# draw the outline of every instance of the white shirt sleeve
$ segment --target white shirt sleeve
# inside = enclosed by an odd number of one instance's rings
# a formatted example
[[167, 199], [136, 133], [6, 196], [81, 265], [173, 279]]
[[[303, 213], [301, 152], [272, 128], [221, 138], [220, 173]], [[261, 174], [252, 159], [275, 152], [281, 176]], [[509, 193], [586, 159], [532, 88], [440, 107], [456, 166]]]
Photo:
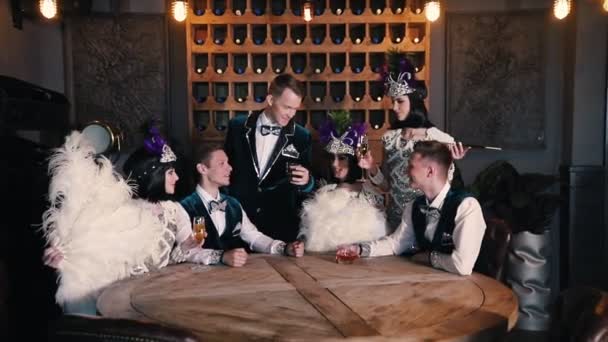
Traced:
[[409, 201], [404, 209], [401, 223], [397, 229], [393, 233], [378, 240], [361, 244], [369, 247], [362, 246], [362, 250], [364, 251], [369, 248], [369, 255], [365, 252], [361, 255], [374, 257], [374, 256], [397, 255], [401, 254], [407, 250], [416, 248], [416, 239], [411, 219], [412, 211], [413, 201]]
[[250, 221], [245, 211], [241, 207], [242, 213], [242, 223], [240, 236], [243, 241], [248, 244], [250, 249], [256, 252], [272, 254], [279, 254], [283, 253], [285, 243], [279, 240], [275, 240], [267, 236], [258, 230], [254, 224]]
[[454, 138], [450, 135], [442, 131], [435, 127], [430, 127], [432, 128], [428, 128], [426, 132], [427, 136], [427, 140], [433, 140], [438, 141], [444, 143], [453, 143], [455, 142]]
[[444, 254], [437, 252], [431, 253], [431, 262], [433, 267], [442, 269], [452, 273], [463, 275], [470, 275], [472, 271], [480, 251], [482, 240], [485, 233], [486, 226], [481, 208], [478, 202], [475, 198], [469, 197], [463, 200], [459, 206], [455, 218], [455, 226], [453, 234], [454, 248], [452, 254]]

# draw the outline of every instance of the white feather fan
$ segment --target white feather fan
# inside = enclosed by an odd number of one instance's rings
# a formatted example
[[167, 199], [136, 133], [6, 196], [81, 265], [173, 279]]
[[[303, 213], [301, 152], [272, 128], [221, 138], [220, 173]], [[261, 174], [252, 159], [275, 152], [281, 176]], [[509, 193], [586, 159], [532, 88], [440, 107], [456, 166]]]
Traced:
[[111, 162], [103, 157], [95, 157], [93, 148], [81, 132], [74, 132], [67, 137], [64, 145], [55, 151], [49, 162], [49, 171], [51, 178], [48, 195], [51, 207], [44, 213], [42, 227], [45, 232], [49, 245], [56, 247], [63, 253], [64, 259], [59, 265], [58, 270], [60, 276], [56, 299], [60, 306], [89, 297], [96, 297], [101, 289], [115, 281], [129, 276], [132, 267], [142, 264], [145, 258], [159, 258], [159, 243], [163, 230], [163, 226], [157, 217], [144, 207], [144, 201], [131, 199], [132, 189], [122, 177], [114, 171]]
[[301, 216], [302, 220], [300, 234], [306, 236], [306, 250], [316, 252], [326, 252], [335, 251], [338, 245], [375, 240], [386, 235], [386, 220], [384, 214], [364, 199], [354, 196], [350, 191], [343, 189], [327, 190], [333, 185], [328, 185], [317, 192], [313, 198], [304, 202]]

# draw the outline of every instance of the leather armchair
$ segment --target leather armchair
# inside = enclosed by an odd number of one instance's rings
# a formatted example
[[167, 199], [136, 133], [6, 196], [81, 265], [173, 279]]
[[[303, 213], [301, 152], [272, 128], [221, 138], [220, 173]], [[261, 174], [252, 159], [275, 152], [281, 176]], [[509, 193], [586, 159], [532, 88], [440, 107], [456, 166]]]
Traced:
[[557, 341], [568, 342], [572, 341], [583, 342], [595, 342], [608, 341], [608, 293], [589, 287], [575, 287], [566, 290], [561, 293], [555, 305], [551, 331], [551, 341]]
[[508, 247], [511, 236], [511, 228], [505, 221], [500, 219], [486, 216], [485, 220], [487, 226], [482, 243], [479, 255], [475, 265], [475, 271], [493, 278], [497, 280], [502, 281], [504, 277], [504, 266], [508, 251]]

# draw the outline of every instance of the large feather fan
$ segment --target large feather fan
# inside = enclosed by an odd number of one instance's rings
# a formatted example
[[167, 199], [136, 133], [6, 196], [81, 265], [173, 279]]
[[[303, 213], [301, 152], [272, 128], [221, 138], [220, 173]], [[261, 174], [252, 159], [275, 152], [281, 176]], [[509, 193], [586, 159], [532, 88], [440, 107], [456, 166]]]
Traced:
[[57, 248], [63, 253], [64, 259], [59, 265], [59, 285], [56, 295], [56, 301], [61, 305], [74, 301], [97, 296], [100, 290], [114, 281], [127, 277], [134, 266], [143, 264], [143, 260], [156, 261], [159, 255], [159, 242], [164, 228], [159, 219], [149, 209], [145, 209], [145, 201], [132, 199], [132, 187], [114, 170], [110, 161], [104, 157], [96, 157], [92, 146], [80, 132], [74, 132], [67, 137], [64, 145], [55, 151], [49, 162], [49, 171], [51, 178], [48, 195], [51, 207], [44, 213], [42, 226], [49, 245]]
[[[300, 234], [306, 236], [306, 250], [314, 252], [334, 252], [339, 245], [356, 243], [375, 240], [386, 235], [386, 220], [383, 212], [371, 205], [363, 198], [354, 197], [347, 189], [338, 189], [327, 191], [322, 187], [313, 198], [304, 202], [301, 218], [302, 218]], [[325, 187], [332, 187], [331, 184]]]

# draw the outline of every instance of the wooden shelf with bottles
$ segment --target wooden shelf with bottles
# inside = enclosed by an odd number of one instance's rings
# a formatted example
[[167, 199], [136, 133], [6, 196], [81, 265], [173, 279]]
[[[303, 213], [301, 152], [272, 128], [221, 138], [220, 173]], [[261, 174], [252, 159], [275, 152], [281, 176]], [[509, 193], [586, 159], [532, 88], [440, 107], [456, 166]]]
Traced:
[[190, 126], [193, 141], [223, 141], [229, 118], [263, 109], [268, 83], [279, 73], [288, 72], [305, 83], [306, 94], [296, 120], [311, 131], [316, 140], [318, 125], [325, 120], [328, 111], [340, 109], [350, 110], [355, 120], [365, 120], [371, 128], [368, 133], [373, 150], [380, 148], [379, 140], [388, 127], [390, 118], [390, 101], [382, 97], [384, 88], [379, 75], [385, 54], [390, 49], [398, 49], [408, 54], [417, 68], [417, 78], [428, 81], [429, 67], [430, 28], [422, 10], [423, 0], [405, 1], [383, 0], [362, 0], [314, 1], [316, 12], [312, 21], [306, 23], [301, 15], [300, 1], [226, 0], [191, 0], [187, 24], [188, 69]]

